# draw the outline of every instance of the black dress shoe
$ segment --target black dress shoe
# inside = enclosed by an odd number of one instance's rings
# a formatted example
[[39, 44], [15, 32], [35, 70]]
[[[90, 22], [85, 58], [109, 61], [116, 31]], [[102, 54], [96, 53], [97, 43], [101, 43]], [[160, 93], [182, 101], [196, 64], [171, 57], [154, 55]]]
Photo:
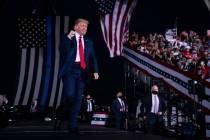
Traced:
[[78, 128], [69, 128], [68, 131], [70, 135], [80, 135], [81, 134]]

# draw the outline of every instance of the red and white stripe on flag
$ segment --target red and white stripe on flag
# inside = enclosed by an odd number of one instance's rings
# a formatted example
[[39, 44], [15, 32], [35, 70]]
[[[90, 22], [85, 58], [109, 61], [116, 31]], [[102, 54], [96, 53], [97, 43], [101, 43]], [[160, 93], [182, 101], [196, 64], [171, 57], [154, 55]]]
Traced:
[[126, 25], [129, 25], [131, 17], [138, 0], [116, 0], [113, 11], [111, 14], [107, 14], [100, 17], [100, 22], [104, 40], [108, 48], [110, 53], [110, 57], [114, 57], [116, 55], [121, 55], [122, 49], [123, 49], [124, 33], [126, 33], [129, 27]]

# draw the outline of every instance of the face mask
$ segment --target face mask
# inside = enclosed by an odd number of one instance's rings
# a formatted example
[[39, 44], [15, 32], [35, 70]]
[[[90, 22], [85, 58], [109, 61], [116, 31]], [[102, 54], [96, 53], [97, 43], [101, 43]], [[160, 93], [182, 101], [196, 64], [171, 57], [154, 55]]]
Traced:
[[122, 98], [122, 96], [118, 96], [118, 98]]
[[153, 94], [158, 94], [158, 92], [156, 91], [152, 91]]

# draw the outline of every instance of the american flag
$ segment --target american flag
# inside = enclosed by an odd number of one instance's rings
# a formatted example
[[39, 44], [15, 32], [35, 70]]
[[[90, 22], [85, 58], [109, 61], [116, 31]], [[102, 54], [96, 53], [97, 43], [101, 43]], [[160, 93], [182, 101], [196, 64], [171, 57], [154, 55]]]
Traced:
[[19, 54], [20, 61], [19, 66], [19, 72], [17, 86], [16, 95], [14, 98], [14, 105], [30, 105], [33, 101], [38, 100], [38, 105], [44, 108], [49, 107], [58, 107], [61, 101], [62, 93], [62, 81], [57, 78], [60, 63], [59, 56], [59, 46], [61, 39], [64, 34], [68, 32], [70, 25], [70, 16], [49, 16], [44, 18], [36, 17], [17, 18], [18, 30], [18, 43], [20, 53]]
[[19, 18], [17, 19], [18, 23], [19, 37], [19, 45], [17, 45], [21, 48], [25, 48], [40, 47], [46, 47], [47, 42], [46, 39], [46, 29], [47, 31], [46, 22], [46, 18], [41, 18], [29, 17], [25, 17], [23, 18]]
[[[127, 40], [125, 39], [124, 38], [124, 33], [128, 32], [129, 28], [129, 24], [131, 19], [132, 14], [136, 6], [138, 0], [117, 0], [114, 2], [111, 0], [95, 0], [98, 6], [98, 8], [101, 14], [100, 21], [100, 23], [103, 35], [104, 40], [108, 48], [110, 53], [110, 57], [113, 57], [117, 55], [121, 55], [121, 54], [123, 47], [123, 40]], [[113, 11], [112, 9], [113, 7]]]
[[111, 14], [113, 12], [114, 4], [115, 3], [114, 0], [95, 0], [97, 9], [97, 13], [100, 15]]

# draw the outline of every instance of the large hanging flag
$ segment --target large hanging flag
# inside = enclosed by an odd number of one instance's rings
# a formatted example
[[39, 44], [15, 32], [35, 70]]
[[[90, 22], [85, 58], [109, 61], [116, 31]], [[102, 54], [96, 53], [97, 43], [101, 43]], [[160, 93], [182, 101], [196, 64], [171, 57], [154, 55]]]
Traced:
[[14, 105], [24, 105], [30, 106], [32, 102], [37, 100], [39, 106], [46, 107], [58, 107], [60, 104], [62, 93], [63, 86], [62, 85], [62, 81], [57, 78], [59, 66], [59, 46], [61, 39], [64, 34], [68, 32], [70, 23], [70, 16], [49, 16], [47, 17], [23, 17], [17, 18], [18, 30], [18, 45], [20, 49], [20, 62], [18, 79], [16, 95], [14, 99]]
[[113, 57], [117, 55], [121, 55], [121, 54], [123, 47], [123, 41], [127, 39], [124, 38], [128, 36], [123, 35], [128, 32], [129, 28], [129, 26], [128, 26], [130, 22], [132, 14], [136, 6], [138, 0], [117, 0], [114, 2], [111, 0], [95, 0], [95, 1], [97, 4], [100, 15], [101, 13], [100, 19], [100, 23], [103, 35], [104, 40], [108, 48], [110, 53], [110, 57]]

